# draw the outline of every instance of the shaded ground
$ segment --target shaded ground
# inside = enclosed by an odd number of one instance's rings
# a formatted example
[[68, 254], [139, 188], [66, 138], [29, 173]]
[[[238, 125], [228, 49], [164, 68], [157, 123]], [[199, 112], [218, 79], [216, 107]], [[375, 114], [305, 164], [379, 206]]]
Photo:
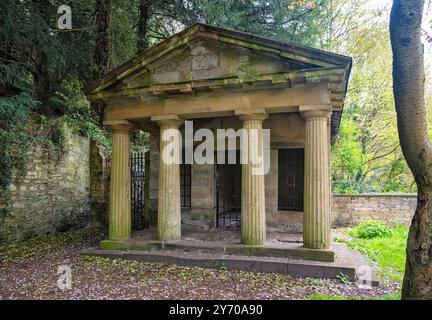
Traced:
[[[21, 244], [0, 247], [0, 299], [7, 299], [300, 299], [315, 298], [319, 299], [337, 296], [363, 298], [394, 298], [400, 286], [394, 281], [373, 289], [360, 289], [354, 284], [345, 282], [343, 277], [338, 281], [293, 278], [285, 275], [238, 272], [223, 270], [211, 270], [193, 267], [182, 267], [165, 264], [157, 264], [141, 263], [133, 261], [113, 260], [91, 257], [81, 257], [79, 251], [96, 247], [102, 235], [96, 236], [84, 231], [74, 231], [31, 240]], [[62, 265], [69, 265], [72, 270], [72, 289], [62, 291], [57, 286], [57, 268]]]

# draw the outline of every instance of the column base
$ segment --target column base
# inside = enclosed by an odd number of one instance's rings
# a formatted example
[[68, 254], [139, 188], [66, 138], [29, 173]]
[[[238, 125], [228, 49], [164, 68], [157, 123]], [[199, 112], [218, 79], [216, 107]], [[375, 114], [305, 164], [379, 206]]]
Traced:
[[321, 242], [313, 242], [311, 243], [305, 243], [304, 247], [309, 249], [320, 250], [327, 250], [331, 247]]

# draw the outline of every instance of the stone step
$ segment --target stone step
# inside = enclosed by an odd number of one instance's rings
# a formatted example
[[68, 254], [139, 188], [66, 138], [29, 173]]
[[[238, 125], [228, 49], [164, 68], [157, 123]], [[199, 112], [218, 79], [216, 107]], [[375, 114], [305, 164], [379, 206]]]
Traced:
[[[194, 266], [215, 269], [222, 269], [237, 271], [257, 272], [268, 273], [280, 273], [300, 277], [305, 277], [335, 279], [342, 274], [346, 276], [352, 281], [356, 281], [356, 264], [351, 261], [345, 263], [347, 260], [342, 259], [340, 263], [301, 260], [297, 260], [285, 258], [263, 257], [234, 255], [213, 254], [198, 252], [192, 252], [176, 250], [149, 251], [135, 250], [103, 250], [95, 249], [82, 252], [83, 255], [94, 256], [117, 259], [117, 258], [152, 263], [169, 263], [184, 266]], [[378, 285], [378, 281], [372, 281], [373, 286]]]
[[180, 240], [164, 242], [153, 240], [118, 242], [120, 241], [103, 240], [100, 244], [101, 249], [108, 250], [117, 250], [121, 249], [126, 250], [156, 251], [163, 250], [194, 252], [213, 254], [233, 255], [265, 257], [276, 257], [294, 259], [319, 261], [328, 262], [333, 262], [335, 258], [334, 250], [316, 249], [312, 249], [304, 248], [301, 243], [271, 243], [264, 246], [250, 246], [241, 244], [237, 242], [209, 241], [202, 241]]
[[265, 257], [284, 258], [306, 260], [334, 262], [334, 252], [331, 250], [317, 250], [304, 248], [301, 243], [268, 244], [264, 246], [248, 246], [234, 243], [232, 244], [222, 244], [216, 243], [210, 246], [208, 242], [187, 241], [181, 240], [179, 241], [165, 243], [164, 248], [168, 250], [177, 250], [189, 252], [196, 252], [213, 254], [250, 256], [255, 257]]

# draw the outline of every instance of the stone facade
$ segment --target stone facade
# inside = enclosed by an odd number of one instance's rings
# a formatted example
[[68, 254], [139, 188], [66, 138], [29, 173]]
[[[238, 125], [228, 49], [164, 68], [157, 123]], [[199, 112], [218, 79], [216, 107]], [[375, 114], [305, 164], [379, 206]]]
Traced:
[[[303, 212], [285, 211], [278, 210], [278, 149], [304, 148], [305, 138], [305, 121], [300, 114], [283, 114], [271, 115], [261, 124], [265, 130], [271, 128], [270, 137], [270, 170], [265, 176], [264, 188], [265, 194], [266, 225], [268, 231], [303, 232]], [[191, 208], [182, 208], [182, 228], [189, 229], [205, 230], [216, 227], [216, 169], [214, 164], [197, 165], [195, 162], [192, 166], [191, 180]], [[150, 147], [151, 161], [150, 194], [150, 208], [152, 217], [156, 217], [158, 208], [159, 148], [159, 134], [156, 132], [151, 135]], [[238, 117], [216, 117], [211, 119], [194, 119], [194, 131], [204, 128], [209, 129], [216, 133], [219, 128], [239, 130], [244, 125]], [[151, 225], [155, 226], [155, 219], [152, 218]], [[237, 149], [240, 143], [237, 139]], [[215, 140], [215, 149], [218, 144]]]
[[28, 157], [26, 176], [20, 176], [19, 172], [15, 172], [10, 187], [9, 199], [0, 198], [0, 209], [8, 208], [0, 219], [0, 241], [20, 241], [34, 236], [87, 225], [90, 220], [90, 168], [89, 164], [90, 148], [89, 139], [73, 133], [65, 127], [66, 145], [65, 151], [59, 160], [50, 158], [48, 153], [40, 147], [34, 147]]
[[417, 203], [417, 199], [416, 195], [402, 194], [403, 195], [391, 194], [364, 194], [362, 195], [333, 195], [332, 200], [332, 223], [333, 227], [345, 227], [359, 224], [360, 222], [373, 219], [389, 225], [402, 224], [409, 227], [415, 211]]

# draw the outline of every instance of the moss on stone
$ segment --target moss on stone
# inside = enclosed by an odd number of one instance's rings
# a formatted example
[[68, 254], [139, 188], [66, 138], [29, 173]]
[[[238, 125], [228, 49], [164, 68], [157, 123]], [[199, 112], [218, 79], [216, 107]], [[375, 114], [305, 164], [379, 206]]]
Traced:
[[126, 242], [122, 241], [114, 240], [104, 240], [100, 242], [99, 245], [102, 250], [119, 250], [128, 249], [129, 247], [129, 246]]
[[151, 85], [155, 82], [154, 81], [152, 74], [149, 72], [142, 74], [140, 81], [140, 86], [142, 87], [146, 87]]

